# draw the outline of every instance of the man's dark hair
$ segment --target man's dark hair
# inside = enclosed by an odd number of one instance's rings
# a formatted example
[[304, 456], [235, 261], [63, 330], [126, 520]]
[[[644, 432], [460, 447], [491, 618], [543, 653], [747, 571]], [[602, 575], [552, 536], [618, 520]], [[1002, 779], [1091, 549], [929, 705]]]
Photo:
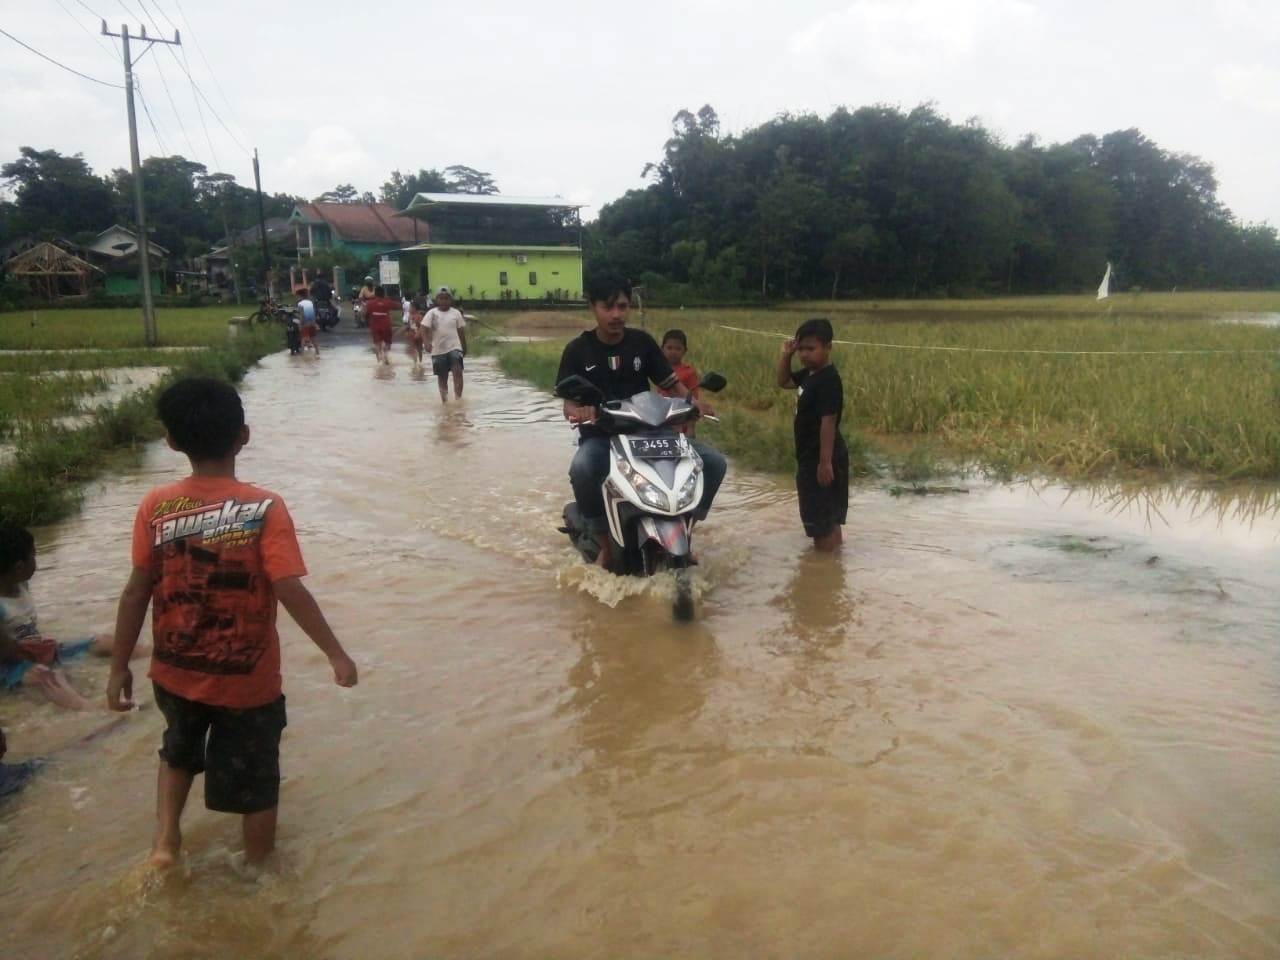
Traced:
[[818, 339], [824, 346], [830, 346], [834, 335], [832, 326], [827, 318], [813, 318], [803, 321], [796, 330], [795, 339], [798, 342], [806, 338], [811, 337]]
[[585, 290], [588, 301], [592, 303], [612, 303], [620, 293], [630, 302], [632, 295], [632, 286], [629, 280], [619, 274], [608, 272], [592, 275], [586, 284]]
[[157, 402], [158, 414], [175, 446], [194, 460], [211, 460], [222, 459], [231, 453], [245, 424], [243, 407], [239, 395], [230, 384], [211, 378], [189, 378], [178, 381], [163, 391]]
[[672, 329], [663, 334], [660, 344], [663, 345], [669, 340], [674, 340], [682, 344], [688, 350], [688, 342], [686, 334], [682, 330], [676, 329]]
[[375, 286], [374, 291], [375, 296], [380, 298], [385, 296], [385, 291], [384, 287], [380, 286]]
[[35, 548], [34, 539], [31, 533], [26, 529], [16, 525], [5, 524], [0, 526], [0, 574], [6, 573], [16, 565], [28, 559], [33, 555]]

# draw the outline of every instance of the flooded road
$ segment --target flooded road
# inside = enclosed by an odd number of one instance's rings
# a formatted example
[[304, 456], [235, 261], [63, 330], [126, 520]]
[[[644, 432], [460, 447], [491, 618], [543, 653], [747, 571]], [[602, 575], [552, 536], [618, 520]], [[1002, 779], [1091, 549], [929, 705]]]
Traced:
[[[573, 441], [553, 400], [469, 358], [465, 401], [442, 409], [432, 380], [414, 380], [402, 355], [390, 376], [376, 376], [370, 354], [352, 344], [328, 349], [319, 361], [274, 355], [248, 377], [243, 392], [253, 434], [239, 475], [282, 492], [295, 517], [314, 592], [362, 671], [357, 689], [333, 687], [323, 656], [281, 615], [289, 728], [284, 733], [279, 862], [260, 874], [241, 866], [238, 820], [205, 812], [197, 790], [186, 812], [184, 865], [159, 882], [138, 865], [150, 840], [161, 716], [151, 705], [87, 744], [58, 749], [101, 727], [106, 718], [59, 714], [26, 694], [0, 701], [13, 759], [57, 752], [37, 782], [0, 812], [0, 954], [18, 957], [420, 958], [425, 957], [1274, 957], [1280, 954], [1280, 563], [1280, 522], [1269, 504], [1242, 517], [1190, 502], [1110, 501], [1024, 487], [898, 500], [875, 488], [854, 488], [843, 558], [809, 554], [786, 482], [732, 470], [712, 519], [701, 529], [698, 620], [675, 625], [662, 587], [614, 581], [579, 564], [557, 531]], [[42, 568], [32, 585], [47, 632], [68, 635], [109, 624], [127, 571], [131, 516], [145, 489], [184, 472], [179, 456], [154, 444], [139, 469], [89, 494], [82, 516], [39, 535]], [[103, 662], [72, 664], [73, 682], [99, 696], [107, 673]]]

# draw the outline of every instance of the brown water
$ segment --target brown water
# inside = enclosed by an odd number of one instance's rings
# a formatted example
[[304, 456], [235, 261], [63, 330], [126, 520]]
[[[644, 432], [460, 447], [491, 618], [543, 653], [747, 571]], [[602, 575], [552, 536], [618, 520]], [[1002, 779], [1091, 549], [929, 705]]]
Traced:
[[[1266, 498], [1242, 515], [1191, 502], [1113, 501], [1024, 488], [984, 488], [949, 498], [892, 498], [877, 488], [855, 489], [843, 559], [809, 555], [786, 483], [735, 471], [703, 536], [697, 622], [673, 624], [664, 586], [615, 582], [577, 564], [556, 530], [572, 443], [552, 401], [470, 359], [466, 401], [442, 411], [432, 382], [414, 381], [404, 363], [380, 378], [362, 348], [341, 345], [317, 361], [269, 357], [243, 390], [254, 433], [240, 475], [284, 492], [296, 517], [315, 592], [362, 670], [358, 688], [333, 687], [322, 658], [290, 622], [282, 628], [289, 709], [278, 862], [262, 872], [241, 865], [236, 819], [206, 812], [196, 791], [186, 817], [186, 862], [164, 880], [138, 866], [150, 837], [160, 716], [148, 707], [88, 744], [61, 750], [105, 719], [61, 714], [25, 694], [0, 700], [13, 758], [55, 752], [56, 761], [0, 815], [0, 954], [7, 957], [419, 958], [424, 957], [1274, 957], [1280, 954], [1280, 667], [1277, 652], [1280, 523]], [[136, 472], [92, 491], [81, 517], [41, 534], [42, 571], [33, 584], [47, 630], [68, 635], [108, 624], [127, 569], [129, 520], [145, 488], [181, 474], [180, 458], [156, 444]], [[102, 662], [73, 664], [72, 680], [99, 695], [106, 671]]]

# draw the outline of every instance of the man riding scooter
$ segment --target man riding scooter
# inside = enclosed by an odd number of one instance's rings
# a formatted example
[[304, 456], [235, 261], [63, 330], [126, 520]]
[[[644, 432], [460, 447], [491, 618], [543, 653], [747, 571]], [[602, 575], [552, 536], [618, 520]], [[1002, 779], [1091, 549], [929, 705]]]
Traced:
[[333, 303], [334, 289], [322, 274], [318, 274], [309, 287], [310, 296], [316, 310], [318, 324], [322, 330], [326, 330], [338, 323], [338, 313]]
[[[556, 383], [577, 374], [589, 381], [603, 394], [604, 401], [623, 400], [651, 389], [651, 382], [679, 397], [687, 398], [704, 414], [712, 413], [709, 407], [680, 383], [655, 340], [647, 332], [625, 327], [633, 292], [630, 283], [618, 275], [606, 274], [593, 277], [585, 290], [597, 326], [572, 340], [563, 351]], [[564, 417], [579, 428], [579, 447], [568, 470], [574, 495], [586, 532], [595, 535], [601, 545], [597, 563], [608, 570], [611, 559], [611, 545], [606, 523], [602, 486], [610, 471], [610, 445], [608, 436], [595, 426], [598, 410], [567, 399], [564, 403]], [[704, 519], [728, 468], [724, 456], [708, 445], [695, 439], [691, 443], [703, 461], [704, 491], [695, 517]]]

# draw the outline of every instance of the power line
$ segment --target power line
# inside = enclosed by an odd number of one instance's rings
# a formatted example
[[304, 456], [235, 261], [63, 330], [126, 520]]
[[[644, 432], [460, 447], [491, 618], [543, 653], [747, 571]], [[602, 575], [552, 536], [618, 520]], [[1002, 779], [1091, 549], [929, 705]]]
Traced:
[[[191, 83], [193, 96], [199, 120], [209, 148], [215, 171], [221, 168], [220, 163], [205, 121], [199, 99], [196, 95], [195, 84], [189, 71], [184, 64], [185, 58], [185, 51], [181, 62], [173, 48], [169, 46], [168, 51], [178, 65], [187, 75]], [[162, 28], [151, 14], [144, 0], [136, 0], [140, 9], [141, 9], [158, 33], [162, 32]]]
[[113, 60], [118, 59], [119, 55], [110, 45], [104, 42], [101, 36], [88, 28], [77, 18], [75, 14], [62, 3], [62, 0], [55, 0], [55, 2], [68, 16], [71, 19], [105, 51]]
[[162, 155], [166, 157], [170, 155], [163, 141], [156, 125], [154, 121], [141, 85], [136, 75], [134, 81], [136, 90], [142, 103], [143, 109]]
[[82, 73], [48, 56], [4, 30], [0, 28], [0, 33], [17, 43], [21, 46], [45, 60], [66, 71], [82, 78], [104, 86], [119, 89], [125, 89], [122, 85], [111, 83]]
[[[182, 19], [202, 61], [222, 99], [229, 109], [234, 113], [235, 108], [221, 86], [216, 74], [204, 53], [198, 38], [194, 33], [190, 20], [182, 7], [180, 0], [173, 1]], [[152, 0], [153, 5], [157, 7], [169, 22], [177, 29], [176, 25], [159, 6], [157, 0]], [[243, 131], [243, 125], [237, 121], [237, 125], [241, 126]]]

